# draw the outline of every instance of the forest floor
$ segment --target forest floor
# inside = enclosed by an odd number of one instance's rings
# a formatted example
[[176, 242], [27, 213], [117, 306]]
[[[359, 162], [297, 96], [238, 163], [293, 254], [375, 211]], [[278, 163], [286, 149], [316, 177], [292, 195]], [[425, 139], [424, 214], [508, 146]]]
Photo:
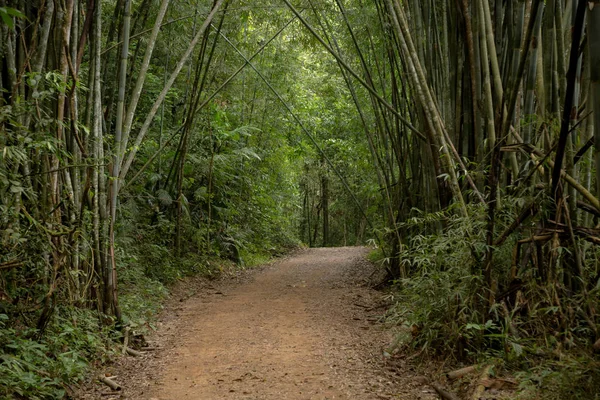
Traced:
[[214, 281], [198, 280], [178, 290], [162, 315], [156, 331], [146, 340], [159, 350], [144, 352], [142, 357], [124, 357], [107, 370], [124, 389], [111, 396], [109, 389], [99, 384], [91, 386], [84, 398], [117, 398], [157, 400], [178, 399], [270, 399], [274, 400], [291, 399], [437, 399], [435, 392], [421, 383], [408, 362], [401, 358], [391, 360], [383, 357], [383, 351], [393, 340], [393, 333], [381, 324], [381, 317], [390, 303], [385, 294], [371, 289], [377, 271], [365, 258], [368, 249], [356, 247], [301, 250], [281, 260], [250, 271]]

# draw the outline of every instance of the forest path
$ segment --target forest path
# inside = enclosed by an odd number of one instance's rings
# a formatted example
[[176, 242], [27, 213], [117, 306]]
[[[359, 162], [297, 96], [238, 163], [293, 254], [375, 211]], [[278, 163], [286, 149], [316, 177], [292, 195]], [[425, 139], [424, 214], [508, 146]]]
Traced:
[[174, 316], [159, 329], [160, 338], [154, 339], [170, 344], [145, 365], [136, 380], [145, 387], [135, 395], [129, 390], [127, 398], [163, 400], [206, 399], [273, 399], [432, 399], [436, 397], [399, 376], [398, 368], [387, 365], [382, 356], [382, 349], [391, 342], [391, 334], [375, 321], [385, 310], [382, 293], [374, 291], [365, 284], [374, 269], [365, 259], [367, 249], [359, 247], [305, 249], [286, 259], [266, 266], [252, 274], [246, 282], [209, 287], [208, 294], [192, 297], [184, 301]]

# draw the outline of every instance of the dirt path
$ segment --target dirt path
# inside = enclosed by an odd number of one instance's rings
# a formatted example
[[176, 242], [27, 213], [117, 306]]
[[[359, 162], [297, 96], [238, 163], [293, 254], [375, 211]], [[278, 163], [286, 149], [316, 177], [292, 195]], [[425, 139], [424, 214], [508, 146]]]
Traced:
[[184, 302], [177, 312], [166, 321], [154, 340], [167, 344], [162, 351], [153, 355], [154, 359], [138, 360], [141, 369], [133, 375], [137, 383], [127, 392], [127, 398], [168, 400], [201, 399], [273, 399], [434, 399], [433, 395], [385, 363], [381, 349], [392, 340], [390, 334], [375, 321], [386, 310], [382, 306], [382, 294], [368, 288], [365, 283], [372, 271], [372, 266], [364, 260], [366, 248], [327, 248], [304, 250], [285, 260], [266, 267], [241, 284], [204, 288], [203, 295], [194, 296]]

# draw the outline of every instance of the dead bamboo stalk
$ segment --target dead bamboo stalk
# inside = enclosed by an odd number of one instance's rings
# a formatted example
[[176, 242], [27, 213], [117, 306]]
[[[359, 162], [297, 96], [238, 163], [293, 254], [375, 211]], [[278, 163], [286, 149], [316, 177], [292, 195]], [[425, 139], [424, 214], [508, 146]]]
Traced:
[[142, 356], [142, 353], [138, 351], [127, 347], [126, 350], [127, 354], [132, 355], [130, 356], [138, 357]]
[[122, 352], [123, 356], [127, 351], [129, 340], [130, 327], [126, 327], [125, 329], [124, 338], [124, 342]]
[[488, 379], [491, 368], [491, 365], [487, 365], [483, 370], [480, 378], [478, 384], [475, 389], [472, 396], [472, 400], [479, 400], [486, 388], [485, 384], [484, 386], [484, 381]]
[[424, 385], [427, 385], [432, 387], [438, 394], [442, 399], [443, 400], [459, 400], [459, 398], [455, 395], [451, 393], [446, 390], [440, 385], [434, 382], [431, 382], [427, 377], [421, 376], [423, 377], [418, 377], [418, 381]]
[[451, 380], [454, 380], [465, 376], [477, 371], [480, 366], [481, 365], [474, 364], [476, 365], [472, 365], [465, 367], [461, 368], [457, 370], [451, 371], [446, 374], [446, 377]]
[[[561, 177], [578, 192], [595, 208], [600, 211], [600, 200], [597, 198], [581, 184], [563, 169], [561, 171]], [[543, 152], [539, 149], [534, 146], [531, 146], [531, 154], [533, 159], [535, 160], [535, 156], [544, 158], [545, 156]], [[516, 139], [518, 143], [524, 143], [522, 137], [513, 129], [509, 130]], [[546, 161], [550, 167], [550, 168], [554, 168], [555, 164], [553, 160], [548, 159]]]
[[102, 375], [98, 377], [98, 380], [106, 385], [114, 391], [121, 391], [122, 389], [121, 385], [110, 379], [114, 377], [110, 377], [102, 376]]

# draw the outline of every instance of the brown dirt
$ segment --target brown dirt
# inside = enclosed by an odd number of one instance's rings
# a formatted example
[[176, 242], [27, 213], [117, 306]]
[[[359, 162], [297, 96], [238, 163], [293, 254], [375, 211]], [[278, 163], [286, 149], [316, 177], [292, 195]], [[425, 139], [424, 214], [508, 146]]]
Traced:
[[[240, 279], [201, 284], [196, 294], [178, 303], [179, 307], [170, 307], [163, 317], [156, 334], [148, 339], [151, 345], [160, 346], [160, 351], [146, 352], [142, 358], [131, 358], [113, 368], [117, 381], [125, 387], [118, 397], [134, 399], [204, 399], [208, 400], [227, 399], [273, 399], [436, 399], [433, 390], [415, 380], [414, 373], [402, 363], [391, 365], [381, 352], [392, 340], [392, 334], [378, 322], [387, 305], [383, 294], [369, 288], [368, 282], [374, 271], [373, 266], [364, 259], [367, 249], [354, 247], [303, 250], [286, 259], [264, 267]], [[96, 388], [89, 398], [109, 398], [107, 388]]]

